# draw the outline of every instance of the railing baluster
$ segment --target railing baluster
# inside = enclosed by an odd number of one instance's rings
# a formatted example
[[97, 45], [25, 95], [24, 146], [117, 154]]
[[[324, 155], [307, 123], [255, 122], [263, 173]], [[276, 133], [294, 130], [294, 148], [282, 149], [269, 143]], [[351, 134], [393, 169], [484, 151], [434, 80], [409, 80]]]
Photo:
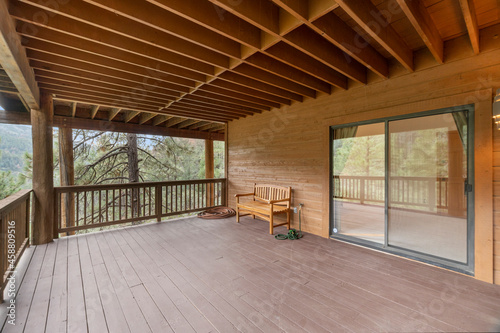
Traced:
[[[117, 184], [101, 185], [55, 187], [56, 208], [55, 228], [60, 233], [94, 228], [104, 226], [150, 219], [155, 218], [160, 222], [162, 217], [199, 211], [206, 208], [223, 204], [226, 199], [226, 180], [215, 179], [203, 180], [176, 181], [149, 183]], [[62, 213], [64, 209], [62, 205], [65, 196], [73, 196], [77, 200], [71, 200], [72, 207], [67, 212], [74, 210], [75, 223], [74, 227], [63, 225], [63, 218]]]

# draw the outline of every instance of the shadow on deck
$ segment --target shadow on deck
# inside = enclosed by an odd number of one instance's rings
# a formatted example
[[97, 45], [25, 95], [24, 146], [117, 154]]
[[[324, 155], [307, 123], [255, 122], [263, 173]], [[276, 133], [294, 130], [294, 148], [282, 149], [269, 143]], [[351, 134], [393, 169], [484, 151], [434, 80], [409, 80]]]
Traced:
[[[18, 277], [22, 282], [17, 295], [15, 326], [5, 323], [2, 332], [180, 332], [263, 332], [412, 331], [494, 331], [500, 329], [500, 287], [477, 281], [469, 277], [416, 262], [344, 243], [307, 234], [298, 241], [278, 241], [268, 234], [268, 223], [246, 217], [237, 225], [234, 218], [222, 220], [202, 220], [195, 217], [59, 239], [50, 244], [29, 248], [23, 257], [25, 272], [20, 269]], [[1, 305], [3, 312], [9, 302]]]

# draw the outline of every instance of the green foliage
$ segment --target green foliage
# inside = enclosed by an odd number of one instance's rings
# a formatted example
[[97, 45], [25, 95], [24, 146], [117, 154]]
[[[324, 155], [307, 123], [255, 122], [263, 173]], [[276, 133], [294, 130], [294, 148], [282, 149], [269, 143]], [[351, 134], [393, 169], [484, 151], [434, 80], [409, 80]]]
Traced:
[[342, 139], [334, 141], [334, 175], [361, 176], [384, 176], [384, 162], [385, 158], [384, 147], [385, 142], [384, 135], [378, 135], [374, 136], [368, 136]]
[[[17, 180], [15, 178], [11, 173], [10, 171], [1, 171], [0, 169], [0, 200], [5, 198], [12, 194], [13, 194], [21, 189], [21, 184], [22, 186], [24, 182], [21, 179]], [[0, 159], [1, 157], [1, 152], [0, 150]]]
[[[205, 179], [204, 146], [204, 141], [200, 140], [144, 135], [137, 135], [140, 182], [197, 179]], [[128, 182], [128, 150], [126, 134], [78, 130], [74, 130], [74, 153], [75, 181], [76, 185], [117, 183]], [[215, 169], [215, 177], [224, 176], [224, 142], [215, 142], [214, 147]]]

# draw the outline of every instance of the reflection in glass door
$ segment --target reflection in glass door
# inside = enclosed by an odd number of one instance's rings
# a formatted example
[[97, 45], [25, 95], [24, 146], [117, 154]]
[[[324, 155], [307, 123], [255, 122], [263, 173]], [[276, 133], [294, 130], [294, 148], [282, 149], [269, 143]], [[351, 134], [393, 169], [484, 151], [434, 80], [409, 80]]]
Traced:
[[389, 136], [390, 140], [389, 159], [388, 245], [407, 249], [463, 263], [467, 263], [467, 194], [466, 190], [467, 176], [467, 126], [466, 115], [463, 111], [432, 116], [393, 121], [389, 121]]
[[334, 131], [333, 153], [334, 157], [333, 166], [334, 226], [333, 233], [341, 235], [355, 237], [364, 240], [384, 244], [385, 216], [385, 124], [382, 123], [341, 128]]
[[468, 212], [472, 207], [472, 171], [468, 167], [473, 164], [468, 152], [472, 145], [469, 124], [473, 108], [463, 107], [448, 112], [444, 110], [431, 114], [403, 117], [345, 127], [335, 127], [332, 131], [332, 215], [331, 236], [337, 237], [436, 263], [466, 272], [473, 272], [473, 221]]

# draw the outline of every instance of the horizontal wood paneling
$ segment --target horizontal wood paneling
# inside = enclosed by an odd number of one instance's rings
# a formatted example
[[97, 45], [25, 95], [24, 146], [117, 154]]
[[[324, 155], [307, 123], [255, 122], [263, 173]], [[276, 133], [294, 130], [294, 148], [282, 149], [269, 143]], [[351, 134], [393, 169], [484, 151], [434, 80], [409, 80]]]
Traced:
[[[500, 87], [500, 40], [490, 37], [500, 32], [500, 25], [482, 30], [481, 55], [473, 56], [466, 38], [461, 38], [445, 43], [445, 64], [439, 67], [429, 60], [432, 56], [428, 53], [422, 53], [417, 60], [419, 64], [415, 73], [408, 74], [403, 71], [393, 72], [389, 80], [372, 79], [367, 86], [354, 85], [346, 91], [322, 96], [276, 110], [229, 122], [228, 139], [228, 161], [229, 205], [234, 207], [234, 194], [248, 192], [254, 183], [268, 183], [293, 187], [293, 206], [304, 203], [302, 229], [324, 237], [329, 237], [329, 126], [339, 124], [412, 113], [474, 103], [483, 123], [490, 121], [492, 90]], [[493, 244], [492, 202], [484, 199], [485, 193], [495, 192], [495, 211], [500, 212], [500, 132], [495, 130], [494, 147], [495, 155], [487, 154], [486, 159], [495, 160], [485, 167], [480, 165], [482, 181], [491, 184], [488, 189], [475, 189], [483, 198], [481, 203], [476, 202], [476, 206], [491, 207], [485, 214], [479, 213], [480, 220], [476, 220], [476, 234], [485, 239], [476, 239], [476, 271], [484, 280], [492, 281], [494, 274], [499, 275], [498, 257], [500, 253], [498, 231], [495, 239], [497, 243]], [[298, 217], [294, 216], [292, 227], [298, 227]], [[491, 147], [491, 143], [480, 143], [476, 147]], [[453, 50], [454, 58], [449, 57], [449, 51]], [[492, 269], [493, 260], [496, 264], [494, 273]], [[494, 245], [496, 258], [492, 254]], [[496, 218], [496, 227], [500, 226]], [[495, 182], [490, 182], [494, 176]]]

